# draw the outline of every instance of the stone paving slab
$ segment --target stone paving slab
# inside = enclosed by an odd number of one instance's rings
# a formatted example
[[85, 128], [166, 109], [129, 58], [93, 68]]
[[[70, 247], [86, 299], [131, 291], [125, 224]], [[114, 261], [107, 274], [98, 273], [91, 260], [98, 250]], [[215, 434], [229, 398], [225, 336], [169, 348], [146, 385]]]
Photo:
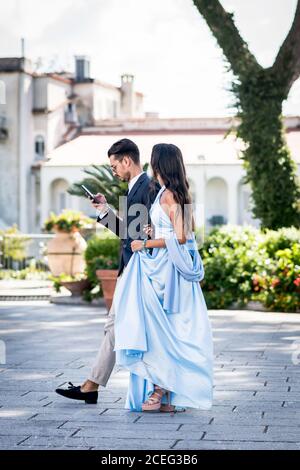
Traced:
[[31, 449], [41, 449], [56, 448], [67, 449], [74, 448], [81, 449], [83, 448], [109, 450], [116, 450], [120, 449], [125, 450], [136, 450], [140, 449], [142, 450], [146, 449], [150, 450], [154, 449], [161, 450], [170, 449], [175, 444], [174, 440], [166, 439], [162, 438], [158, 439], [136, 439], [108, 437], [103, 439], [96, 437], [88, 437], [84, 438], [76, 437], [69, 437], [61, 439], [57, 438], [48, 439], [47, 437], [36, 437], [30, 436], [26, 441], [20, 444], [20, 447]]
[[46, 300], [54, 304], [69, 305], [77, 306], [76, 305], [105, 307], [105, 302], [103, 298], [93, 299], [92, 302], [85, 301], [82, 297], [72, 296], [69, 290], [62, 286], [60, 292], [56, 292], [52, 280], [0, 280], [0, 301], [11, 302], [24, 302], [40, 300]]
[[103, 329], [106, 319], [106, 310], [97, 306], [79, 306], [56, 305], [44, 301], [32, 302], [0, 302], [0, 340], [6, 343], [6, 364], [0, 364], [0, 449], [32, 450], [37, 449], [126, 450], [145, 449], [163, 450], [240, 449], [300, 449], [300, 364], [294, 363], [292, 359], [300, 329], [300, 315], [249, 311], [209, 311], [213, 327], [215, 359], [214, 402], [211, 410], [205, 411], [188, 409], [185, 413], [169, 414], [148, 414], [133, 412], [124, 409], [128, 378], [128, 372], [115, 369], [107, 387], [100, 388], [98, 405], [86, 405], [81, 402], [64, 399], [55, 393], [55, 387], [66, 386], [69, 381], [78, 384], [85, 380], [103, 336]]
[[215, 440], [213, 441], [205, 441], [207, 440], [197, 441], [192, 439], [188, 441], [179, 441], [174, 445], [173, 450], [239, 450], [300, 450], [300, 444], [292, 443], [284, 442], [286, 443], [272, 442], [257, 442], [253, 441], [243, 442], [233, 442], [227, 441], [227, 442]]

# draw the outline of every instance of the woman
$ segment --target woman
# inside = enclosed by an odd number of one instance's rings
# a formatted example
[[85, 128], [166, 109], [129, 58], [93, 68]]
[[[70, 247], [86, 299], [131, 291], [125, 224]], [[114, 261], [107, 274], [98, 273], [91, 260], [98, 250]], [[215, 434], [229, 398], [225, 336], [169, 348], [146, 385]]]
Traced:
[[[116, 316], [115, 323], [115, 339], [116, 365], [130, 371], [130, 378], [125, 407], [132, 411], [155, 412], [163, 411], [168, 412], [183, 411], [187, 408], [210, 409], [212, 404], [213, 374], [213, 349], [211, 329], [206, 306], [199, 282], [203, 279], [204, 273], [201, 257], [198, 252], [194, 233], [195, 229], [188, 184], [182, 155], [179, 148], [171, 144], [158, 144], [153, 147], [151, 158], [151, 165], [154, 178], [160, 183], [161, 188], [150, 210], [150, 214], [153, 227], [152, 238], [145, 241], [135, 239], [131, 245], [133, 254], [114, 294]], [[151, 255], [146, 248], [154, 248]]]

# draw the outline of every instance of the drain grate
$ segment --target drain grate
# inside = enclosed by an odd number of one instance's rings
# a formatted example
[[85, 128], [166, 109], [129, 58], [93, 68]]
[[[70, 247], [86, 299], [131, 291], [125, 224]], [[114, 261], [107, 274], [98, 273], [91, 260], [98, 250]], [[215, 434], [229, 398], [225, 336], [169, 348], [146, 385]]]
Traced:
[[43, 294], [45, 295], [0, 295], [0, 301], [10, 301], [35, 300], [50, 300], [50, 295], [49, 295]]

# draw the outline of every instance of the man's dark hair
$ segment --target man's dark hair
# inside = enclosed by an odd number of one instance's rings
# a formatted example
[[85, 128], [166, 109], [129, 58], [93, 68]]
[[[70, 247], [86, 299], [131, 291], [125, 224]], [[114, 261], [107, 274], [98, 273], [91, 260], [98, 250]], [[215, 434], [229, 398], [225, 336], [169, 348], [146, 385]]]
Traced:
[[114, 157], [120, 161], [125, 155], [130, 157], [136, 165], [140, 163], [140, 155], [139, 150], [136, 144], [132, 141], [129, 139], [125, 138], [116, 142], [109, 148], [108, 153], [108, 157], [114, 155]]

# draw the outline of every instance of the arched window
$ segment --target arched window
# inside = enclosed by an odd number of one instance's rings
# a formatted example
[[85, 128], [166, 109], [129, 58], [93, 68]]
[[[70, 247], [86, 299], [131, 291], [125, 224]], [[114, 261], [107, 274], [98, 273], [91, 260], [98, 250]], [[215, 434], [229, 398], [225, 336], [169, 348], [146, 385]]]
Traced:
[[50, 193], [51, 203], [50, 210], [57, 214], [61, 213], [65, 209], [70, 208], [70, 199], [69, 195], [67, 191], [69, 184], [64, 178], [58, 178], [51, 182], [50, 191], [52, 192]]
[[207, 181], [205, 191], [205, 215], [206, 221], [209, 225], [209, 228], [215, 225], [222, 225], [227, 223], [228, 219], [228, 187], [227, 183], [223, 178], [219, 177], [212, 177]]
[[38, 161], [38, 159], [43, 159], [45, 155], [45, 141], [43, 136], [39, 135], [35, 137], [35, 157]]

